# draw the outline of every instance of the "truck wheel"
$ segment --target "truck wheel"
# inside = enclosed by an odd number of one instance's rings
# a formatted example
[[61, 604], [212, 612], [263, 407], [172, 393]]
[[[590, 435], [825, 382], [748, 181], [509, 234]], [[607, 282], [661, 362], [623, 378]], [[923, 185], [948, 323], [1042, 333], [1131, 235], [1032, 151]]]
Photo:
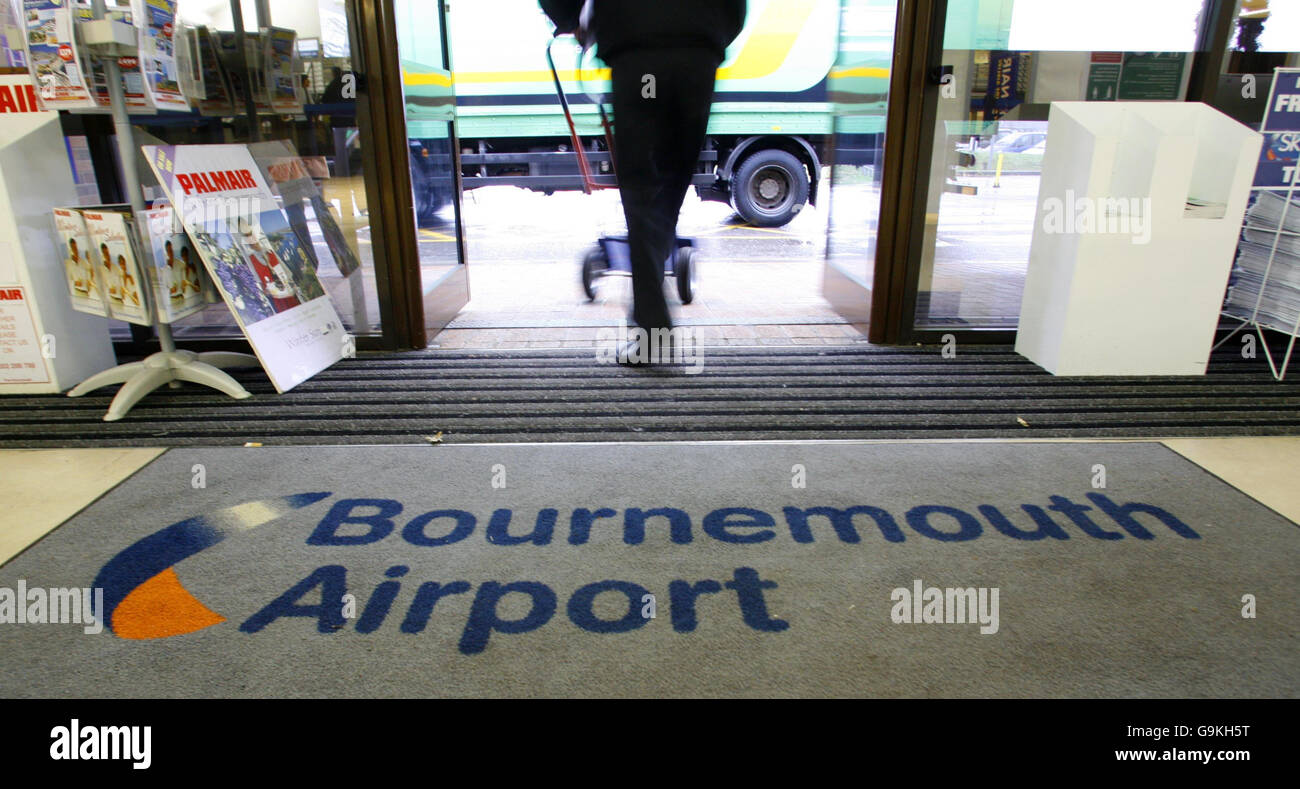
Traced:
[[734, 209], [750, 224], [760, 227], [777, 227], [788, 223], [807, 202], [810, 186], [805, 167], [796, 157], [785, 151], [776, 149], [766, 149], [755, 152], [744, 159], [733, 177], [731, 187], [731, 202]]

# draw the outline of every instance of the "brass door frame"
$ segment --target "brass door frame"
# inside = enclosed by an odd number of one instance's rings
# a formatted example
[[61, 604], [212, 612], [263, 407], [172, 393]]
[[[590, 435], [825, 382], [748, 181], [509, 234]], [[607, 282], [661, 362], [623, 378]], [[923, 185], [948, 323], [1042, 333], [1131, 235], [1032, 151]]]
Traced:
[[371, 237], [385, 349], [426, 348], [418, 244], [415, 233], [413, 195], [409, 163], [409, 144], [406, 136], [405, 109], [393, 0], [347, 0], [346, 6], [353, 47], [353, 66], [357, 79], [357, 118], [362, 134], [363, 177], [370, 207]]

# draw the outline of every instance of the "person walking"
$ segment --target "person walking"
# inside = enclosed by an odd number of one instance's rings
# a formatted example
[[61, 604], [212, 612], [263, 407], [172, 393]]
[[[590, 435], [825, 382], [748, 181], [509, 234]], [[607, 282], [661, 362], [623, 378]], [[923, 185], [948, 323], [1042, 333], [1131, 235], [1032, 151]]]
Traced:
[[[633, 281], [632, 319], [645, 338], [670, 336], [672, 321], [663, 287], [666, 260], [675, 249], [678, 215], [692, 180], [706, 134], [717, 69], [727, 48], [743, 29], [747, 8], [745, 0], [583, 0], [539, 0], [559, 33], [577, 33], [584, 46], [594, 38], [597, 55], [611, 68], [615, 167], [626, 220]], [[625, 349], [619, 360], [655, 362], [649, 349]]]

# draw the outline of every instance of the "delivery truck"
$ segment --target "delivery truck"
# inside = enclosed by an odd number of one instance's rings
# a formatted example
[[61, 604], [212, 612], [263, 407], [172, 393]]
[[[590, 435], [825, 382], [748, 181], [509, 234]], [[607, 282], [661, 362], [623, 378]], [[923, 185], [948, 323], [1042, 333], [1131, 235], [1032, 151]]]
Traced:
[[[893, 0], [749, 0], [747, 23], [718, 70], [711, 119], [693, 185], [702, 199], [728, 202], [749, 224], [765, 227], [783, 226], [818, 196], [823, 164], [873, 165], [880, 156], [893, 34]], [[447, 0], [444, 27], [433, 3], [399, 3], [398, 22], [416, 209], [422, 225], [450, 200], [450, 130], [454, 124], [464, 189], [506, 184], [550, 193], [584, 187], [546, 57], [554, 28], [535, 0]], [[583, 54], [570, 38], [554, 43], [553, 54], [589, 160], [613, 184], [612, 165], [595, 101], [609, 92], [609, 69], [590, 52]], [[846, 106], [836, 92], [852, 97]]]

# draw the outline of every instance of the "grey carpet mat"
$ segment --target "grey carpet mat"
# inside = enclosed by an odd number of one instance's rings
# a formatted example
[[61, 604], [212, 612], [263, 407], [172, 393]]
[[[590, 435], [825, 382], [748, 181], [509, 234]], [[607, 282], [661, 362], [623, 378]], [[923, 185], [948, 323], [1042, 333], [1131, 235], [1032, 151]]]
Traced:
[[[1295, 594], [1300, 528], [1160, 445], [1148, 443], [495, 446], [174, 449], [0, 569], [2, 589], [101, 587], [110, 630], [88, 635], [76, 624], [0, 624], [0, 696], [642, 696], [721, 695], [802, 696], [1294, 697], [1300, 694], [1299, 605]], [[1243, 617], [1244, 595], [1254, 598], [1255, 618]]]
[[674, 369], [656, 373], [596, 363], [593, 351], [442, 351], [364, 355], [337, 365], [284, 395], [277, 395], [260, 369], [235, 373], [255, 396], [240, 402], [192, 385], [152, 394], [119, 423], [102, 423], [115, 386], [78, 400], [60, 396], [0, 397], [0, 448], [281, 444], [411, 444], [439, 434], [446, 443], [579, 441], [1068, 437], [1139, 437], [1300, 434], [1300, 375], [1280, 383], [1272, 379], [1262, 358], [1247, 361], [1232, 353], [1214, 357], [1208, 376], [1163, 378], [1059, 378], [1050, 375], [1004, 346], [961, 346], [955, 358], [943, 359], [938, 348], [848, 347], [707, 349], [702, 372], [693, 376]]

